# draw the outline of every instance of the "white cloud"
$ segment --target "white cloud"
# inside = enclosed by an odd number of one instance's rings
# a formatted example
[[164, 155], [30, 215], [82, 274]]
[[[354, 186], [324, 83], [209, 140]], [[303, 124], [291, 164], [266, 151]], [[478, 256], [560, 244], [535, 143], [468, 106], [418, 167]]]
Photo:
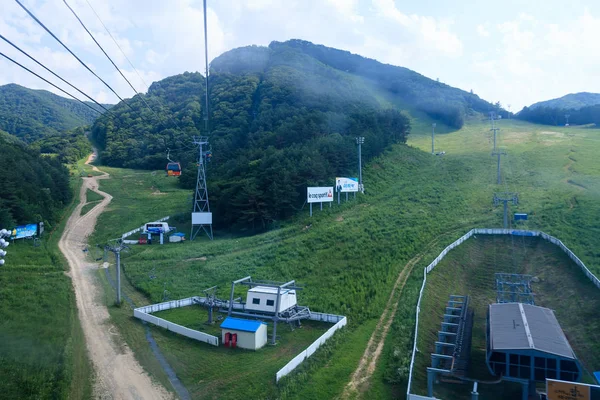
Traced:
[[489, 32], [486, 28], [485, 26], [480, 24], [480, 25], [477, 26], [477, 33], [482, 37], [489, 37], [490, 33]]

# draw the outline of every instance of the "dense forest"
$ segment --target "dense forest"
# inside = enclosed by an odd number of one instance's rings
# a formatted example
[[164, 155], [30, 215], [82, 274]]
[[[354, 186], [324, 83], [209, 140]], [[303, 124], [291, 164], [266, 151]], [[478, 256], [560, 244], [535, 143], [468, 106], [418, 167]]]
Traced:
[[560, 109], [577, 110], [584, 107], [593, 106], [600, 104], [600, 93], [580, 92], [576, 93], [568, 94], [559, 98], [539, 102], [535, 103], [528, 107], [530, 109], [543, 108]]
[[82, 125], [90, 125], [99, 114], [94, 112], [84, 105], [74, 100], [61, 97], [47, 91], [30, 89], [14, 84], [0, 86], [0, 129], [16, 136], [28, 143], [52, 135], [59, 135]]
[[43, 156], [37, 151], [29, 148], [19, 139], [4, 132], [0, 131], [0, 228], [11, 228], [18, 224], [35, 223], [43, 221], [50, 227], [57, 220], [59, 213], [72, 197], [72, 192], [69, 185], [69, 177], [68, 172], [58, 157]]
[[[304, 204], [306, 185], [330, 184], [335, 175], [357, 175], [355, 136], [365, 136], [363, 156], [367, 160], [379, 154], [392, 143], [404, 143], [410, 131], [409, 119], [394, 104], [411, 104], [452, 126], [459, 127], [465, 114], [474, 111], [486, 112], [494, 107], [474, 95], [436, 82], [404, 68], [389, 66], [350, 53], [300, 41], [282, 43], [274, 42], [268, 47], [248, 46], [225, 53], [211, 62], [210, 93], [210, 141], [213, 157], [207, 169], [212, 210], [220, 226], [260, 229], [291, 215]], [[196, 176], [196, 152], [191, 143], [192, 135], [206, 135], [203, 104], [204, 78], [198, 73], [185, 73], [153, 83], [147, 94], [138, 96], [114, 107], [111, 113], [98, 119], [92, 127], [91, 138], [100, 147], [102, 163], [119, 167], [159, 169], [165, 168], [167, 151], [182, 164], [184, 171], [180, 181], [184, 187], [194, 188]], [[155, 112], [149, 110], [142, 101], [142, 96]]]
[[516, 118], [534, 123], [550, 125], [565, 125], [567, 122], [567, 114], [569, 124], [574, 125], [580, 125], [593, 124], [600, 125], [600, 105], [595, 105], [574, 109], [540, 107], [532, 108], [526, 107], [517, 114], [516, 113]]

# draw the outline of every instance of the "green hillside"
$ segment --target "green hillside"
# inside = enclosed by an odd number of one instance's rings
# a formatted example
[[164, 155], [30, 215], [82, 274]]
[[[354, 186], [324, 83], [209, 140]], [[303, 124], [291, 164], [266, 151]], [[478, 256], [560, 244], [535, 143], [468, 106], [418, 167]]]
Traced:
[[80, 126], [91, 124], [99, 115], [75, 100], [65, 98], [44, 90], [33, 90], [14, 84], [0, 86], [0, 129], [16, 136], [27, 142], [42, 138], [49, 135], [56, 135]]
[[[210, 106], [211, 114], [210, 140], [212, 151], [209, 179], [213, 211], [218, 228], [260, 230], [273, 226], [295, 214], [304, 202], [305, 185], [328, 185], [334, 176], [357, 175], [354, 157], [356, 136], [365, 136], [363, 155], [366, 162], [380, 155], [391, 144], [405, 142], [411, 128], [402, 110], [409, 110], [435, 118], [454, 128], [461, 127], [465, 116], [490, 109], [491, 105], [474, 95], [434, 81], [407, 69], [383, 64], [346, 52], [297, 40], [283, 43], [274, 42], [268, 47], [251, 46], [228, 51], [211, 62]], [[145, 96], [154, 109], [160, 110], [156, 116], [144, 105], [140, 95], [128, 101], [134, 112], [122, 103], [113, 108], [114, 118], [108, 115], [98, 119], [92, 129], [92, 139], [100, 146], [102, 163], [115, 167], [161, 169], [165, 167], [167, 152], [182, 165], [184, 170], [180, 182], [184, 188], [194, 188], [196, 176], [196, 151], [191, 144], [191, 136], [204, 134], [203, 103], [204, 79], [199, 73], [185, 73], [154, 83]]]
[[578, 93], [574, 93], [568, 94], [559, 98], [538, 102], [529, 106], [530, 109], [543, 108], [566, 109], [578, 110], [587, 106], [592, 106], [600, 104], [600, 93], [580, 92]]
[[[495, 159], [490, 154], [492, 145], [488, 122], [472, 118], [461, 130], [436, 135], [436, 149], [447, 151], [443, 157], [431, 155], [430, 119], [416, 119], [407, 145], [396, 144], [365, 166], [366, 194], [355, 201], [316, 212], [310, 219], [306, 208], [279, 229], [248, 237], [217, 236], [211, 243], [204, 238], [180, 245], [136, 246], [123, 259], [128, 294], [140, 304], [162, 301], [166, 289], [170, 300], [199, 294], [206, 287], [218, 284], [224, 297], [232, 279], [250, 275], [258, 279], [286, 280], [295, 279], [307, 288], [298, 295], [299, 301], [314, 310], [348, 315], [349, 327], [287, 380], [275, 386], [272, 376], [261, 376], [255, 385], [242, 384], [231, 390], [229, 376], [244, 372], [243, 365], [224, 372], [207, 387], [201, 378], [203, 347], [158, 328], [152, 328], [155, 339], [187, 388], [199, 398], [211, 398], [223, 385], [229, 388], [225, 399], [249, 393], [265, 397], [330, 399], [340, 395], [355, 369], [401, 270], [409, 275], [396, 300], [398, 309], [368, 390], [357, 397], [386, 398], [400, 397], [405, 389], [414, 329], [414, 313], [424, 267], [447, 245], [473, 227], [499, 227], [502, 223], [502, 208], [492, 205], [493, 193], [499, 191], [519, 191], [520, 205], [511, 207], [510, 212], [527, 212], [531, 218], [523, 227], [543, 230], [561, 239], [596, 273], [600, 272], [597, 249], [600, 245], [596, 222], [600, 213], [597, 199], [600, 194], [600, 170], [594, 160], [599, 147], [598, 130], [559, 128], [555, 129], [513, 120], [501, 120], [498, 144], [509, 151], [503, 162], [503, 185], [495, 185]], [[90, 242], [101, 243], [143, 223], [167, 215], [175, 215], [170, 222], [183, 232], [189, 232], [188, 191], [178, 188], [176, 182], [160, 174], [106, 167], [112, 178], [101, 182], [101, 188], [114, 196], [110, 211], [100, 216], [98, 227]], [[154, 377], [169, 385], [167, 378], [151, 359], [141, 324], [131, 319], [131, 307], [110, 307], [110, 312], [131, 346]], [[113, 296], [109, 289], [106, 304], [112, 304]]]
[[69, 184], [69, 173], [58, 158], [41, 156], [38, 151], [30, 149], [27, 145], [16, 138], [0, 130], [0, 227], [7, 228], [12, 228], [18, 224], [35, 223], [42, 221], [47, 222], [49, 228], [56, 221], [66, 205], [71, 201], [72, 193]]

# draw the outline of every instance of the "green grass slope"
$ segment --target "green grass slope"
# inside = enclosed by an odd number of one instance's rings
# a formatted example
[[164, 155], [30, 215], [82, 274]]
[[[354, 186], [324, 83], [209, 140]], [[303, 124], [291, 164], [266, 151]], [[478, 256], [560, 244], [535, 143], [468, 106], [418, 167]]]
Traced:
[[[7, 249], [6, 264], [0, 269], [0, 392], [3, 399], [83, 399], [91, 397], [92, 368], [87, 355], [84, 336], [79, 321], [71, 279], [64, 273], [69, 269], [66, 261], [60, 254], [57, 244], [67, 219], [75, 205], [74, 201], [71, 206], [65, 208], [61, 219], [54, 229], [47, 229], [40, 247], [34, 247], [32, 240], [21, 240], [13, 242]], [[79, 191], [79, 181], [72, 181], [74, 191]]]
[[[306, 209], [279, 229], [249, 237], [217, 236], [212, 243], [201, 237], [197, 241], [163, 246], [134, 246], [123, 261], [128, 282], [142, 303], [162, 301], [165, 288], [173, 299], [199, 294], [203, 288], [218, 284], [224, 296], [232, 279], [250, 275], [260, 279], [295, 279], [307, 287], [299, 296], [299, 302], [315, 310], [343, 314], [349, 317], [349, 328], [293, 375], [277, 387], [270, 375], [265, 374], [257, 383], [284, 398], [331, 398], [340, 394], [359, 360], [398, 274], [410, 259], [420, 255], [401, 294], [398, 310], [369, 392], [386, 398], [405, 390], [414, 324], [414, 309], [422, 277], [422, 269], [447, 245], [472, 227], [502, 225], [501, 207], [492, 207], [492, 196], [495, 191], [515, 191], [520, 193], [520, 205], [510, 211], [528, 212], [531, 217], [526, 227], [543, 230], [561, 239], [597, 274], [600, 270], [596, 249], [600, 243], [596, 221], [599, 214], [600, 169], [594, 161], [599, 146], [596, 129], [551, 129], [518, 121], [501, 121], [498, 143], [509, 151], [503, 161], [503, 185], [495, 185], [495, 159], [491, 157], [491, 139], [488, 122], [472, 119], [460, 130], [436, 135], [436, 149], [447, 151], [444, 157], [430, 155], [430, 120], [421, 115], [409, 142], [410, 146], [396, 145], [365, 166], [364, 177], [366, 193], [355, 201], [319, 211], [310, 219]], [[115, 197], [100, 221], [92, 243], [102, 243], [146, 222], [179, 211], [188, 211], [190, 192], [178, 189], [175, 182], [158, 173], [107, 168], [113, 179], [101, 181], [101, 188]], [[193, 379], [194, 364], [200, 361], [195, 351], [165, 352], [187, 388], [199, 394], [206, 383]], [[140, 324], [130, 318], [132, 310], [125, 305], [119, 309], [110, 308], [122, 332], [139, 330]], [[147, 346], [142, 335], [132, 335], [126, 340], [154, 376], [162, 375], [152, 363], [143, 361]], [[173, 336], [158, 334], [160, 347], [168, 349], [179, 346], [204, 346]], [[185, 217], [170, 222], [188, 233]], [[228, 379], [224, 377], [211, 382], [216, 387], [228, 385]], [[245, 388], [240, 385], [230, 396], [243, 395]]]

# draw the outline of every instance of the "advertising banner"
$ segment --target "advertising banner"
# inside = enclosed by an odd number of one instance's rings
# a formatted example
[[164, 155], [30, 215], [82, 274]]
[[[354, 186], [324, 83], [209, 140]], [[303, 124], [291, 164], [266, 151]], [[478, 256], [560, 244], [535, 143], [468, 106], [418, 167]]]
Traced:
[[337, 177], [335, 182], [336, 192], [359, 192], [358, 178], [351, 178]]
[[37, 233], [37, 224], [29, 224], [22, 226], [18, 226], [12, 230], [11, 235], [11, 239], [18, 239], [32, 237], [36, 235]]
[[333, 187], [307, 187], [307, 202], [310, 203], [333, 202]]
[[581, 383], [562, 381], [561, 380], [547, 379], [546, 382], [548, 400], [595, 400], [600, 399], [600, 386], [590, 385]]

